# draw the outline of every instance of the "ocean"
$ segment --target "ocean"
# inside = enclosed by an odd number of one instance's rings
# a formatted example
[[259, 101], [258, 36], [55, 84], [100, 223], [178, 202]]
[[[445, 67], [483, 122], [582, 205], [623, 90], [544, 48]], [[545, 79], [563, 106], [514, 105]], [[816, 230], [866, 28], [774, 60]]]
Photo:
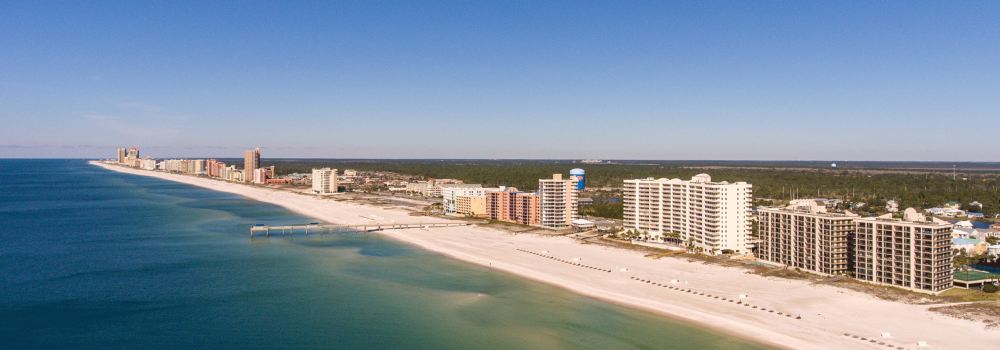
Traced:
[[0, 160], [0, 294], [0, 349], [606, 349], [764, 349], [769, 347], [661, 316], [633, 310], [446, 257], [376, 235], [319, 235], [249, 239], [248, 232], [253, 224], [301, 224], [315, 221], [279, 207], [238, 196], [158, 179], [108, 171], [79, 160]]

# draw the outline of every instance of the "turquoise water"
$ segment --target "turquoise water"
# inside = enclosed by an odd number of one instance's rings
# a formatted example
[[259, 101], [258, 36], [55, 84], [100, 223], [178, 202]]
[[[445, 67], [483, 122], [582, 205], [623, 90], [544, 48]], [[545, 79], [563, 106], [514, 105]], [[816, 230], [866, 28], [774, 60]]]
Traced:
[[446, 349], [763, 349], [760, 345], [662, 317], [617, 306], [458, 261], [387, 239], [373, 236], [314, 235], [250, 240], [247, 233], [251, 224], [302, 224], [311, 220], [275, 206], [232, 195], [151, 178], [110, 172], [76, 160], [0, 160], [0, 265], [0, 349], [80, 349], [103, 348], [154, 349], [299, 348], [334, 349], [385, 348]]

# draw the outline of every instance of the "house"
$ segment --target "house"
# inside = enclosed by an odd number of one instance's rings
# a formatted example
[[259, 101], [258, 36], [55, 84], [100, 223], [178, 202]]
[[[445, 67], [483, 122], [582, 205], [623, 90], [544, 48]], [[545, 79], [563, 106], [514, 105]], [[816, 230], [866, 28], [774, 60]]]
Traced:
[[984, 218], [984, 214], [982, 213], [974, 213], [971, 212], [967, 213], [967, 216], [971, 218]]
[[996, 224], [994, 224], [990, 226], [991, 229], [1000, 230], [1000, 223]]
[[953, 230], [952, 234], [953, 238], [961, 238], [965, 239], [972, 238], [976, 232], [974, 228], [960, 227], [956, 226]]
[[953, 224], [957, 227], [970, 228], [972, 228], [975, 226], [968, 220], [963, 220], [965, 221], [960, 221]]
[[900, 211], [898, 210], [899, 206], [898, 201], [894, 200], [890, 200], [886, 202], [886, 208], [888, 212], [893, 213]]
[[987, 229], [977, 228], [975, 233], [974, 238], [985, 239], [989, 237], [1000, 237], [1000, 230], [989, 228]]
[[977, 201], [972, 201], [969, 206], [972, 207], [979, 207], [980, 210], [980, 212], [983, 207], [983, 204]]
[[614, 221], [600, 220], [599, 221], [595, 221], [595, 225], [598, 231], [604, 232], [606, 231], [610, 231], [614, 229], [618, 226]]
[[854, 203], [852, 206], [853, 209], [857, 209], [866, 206], [866, 203], [864, 202], [860, 202], [858, 203]]
[[953, 209], [959, 209], [961, 206], [961, 204], [957, 202], [953, 201], [949, 201], [943, 205], [943, 207]]
[[590, 205], [594, 204], [594, 200], [592, 198], [586, 197], [581, 197], [583, 198], [578, 198], [577, 202], [579, 206], [586, 205]]
[[988, 244], [984, 241], [979, 239], [969, 238], [952, 238], [952, 245], [953, 249], [961, 251], [964, 250], [966, 253], [966, 255], [976, 255], [983, 254], [987, 252]]
[[593, 228], [595, 225], [595, 223], [591, 221], [583, 219], [576, 219], [571, 221], [573, 228], [577, 229], [578, 230], [587, 230]]
[[1000, 245], [992, 245], [987, 248], [987, 254], [995, 256], [1000, 256]]

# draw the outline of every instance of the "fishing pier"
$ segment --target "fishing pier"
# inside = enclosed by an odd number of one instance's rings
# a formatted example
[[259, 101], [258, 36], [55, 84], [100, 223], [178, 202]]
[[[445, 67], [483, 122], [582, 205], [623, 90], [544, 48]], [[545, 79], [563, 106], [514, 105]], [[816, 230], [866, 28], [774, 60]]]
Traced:
[[269, 226], [260, 225], [252, 226], [250, 230], [250, 237], [253, 238], [256, 232], [257, 236], [262, 233], [268, 237], [272, 231], [276, 232], [280, 231], [283, 237], [286, 233], [291, 236], [296, 230], [303, 231], [308, 237], [310, 230], [321, 235], [326, 234], [339, 234], [362, 233], [375, 232], [390, 229], [400, 229], [448, 227], [473, 225], [475, 223], [463, 222], [456, 223], [391, 223], [385, 224], [373, 223], [352, 225], [350, 224], [325, 224], [313, 223], [305, 225]]

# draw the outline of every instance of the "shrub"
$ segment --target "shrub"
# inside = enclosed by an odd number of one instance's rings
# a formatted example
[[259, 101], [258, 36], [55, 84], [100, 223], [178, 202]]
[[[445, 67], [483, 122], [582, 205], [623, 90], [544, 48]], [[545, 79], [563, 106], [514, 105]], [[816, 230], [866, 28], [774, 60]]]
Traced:
[[996, 293], [1000, 288], [992, 284], [988, 283], [983, 285], [982, 291], [986, 293]]

